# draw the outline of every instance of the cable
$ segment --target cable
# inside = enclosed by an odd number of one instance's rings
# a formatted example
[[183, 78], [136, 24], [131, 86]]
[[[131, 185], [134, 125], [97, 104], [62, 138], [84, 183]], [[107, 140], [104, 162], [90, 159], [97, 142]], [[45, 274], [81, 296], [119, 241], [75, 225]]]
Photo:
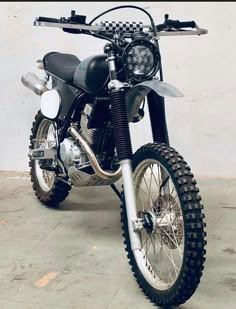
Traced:
[[118, 6], [107, 10], [93, 18], [89, 23], [90, 26], [95, 20], [96, 20], [100, 17], [112, 11], [124, 8], [133, 8], [141, 11], [145, 13], [149, 17], [155, 38], [157, 35], [157, 33], [154, 21], [151, 15], [145, 10], [137, 6], [129, 5], [124, 5], [122, 6]]
[[163, 76], [162, 61], [160, 51], [159, 43], [157, 39], [156, 41], [157, 47], [159, 51], [160, 56], [159, 69], [160, 81], [163, 81]]
[[[155, 24], [153, 19], [151, 15], [145, 10], [137, 6], [129, 5], [125, 5], [121, 6], [118, 6], [107, 10], [101, 13], [92, 19], [89, 23], [90, 26], [95, 20], [96, 20], [102, 16], [112, 11], [124, 8], [133, 8], [141, 11], [145, 13], [149, 17], [153, 31], [154, 37], [157, 38], [157, 32]], [[160, 71], [160, 80], [163, 81], [163, 73], [161, 59], [160, 60], [160, 69], [159, 73]], [[156, 39], [156, 45], [157, 43], [158, 50], [160, 50], [158, 41]]]
[[110, 42], [119, 50], [121, 49], [114, 41], [108, 38], [107, 37], [100, 34], [97, 34], [90, 31], [86, 31], [86, 30], [82, 32], [81, 33], [81, 34], [85, 34], [88, 35], [102, 39], [106, 40]]

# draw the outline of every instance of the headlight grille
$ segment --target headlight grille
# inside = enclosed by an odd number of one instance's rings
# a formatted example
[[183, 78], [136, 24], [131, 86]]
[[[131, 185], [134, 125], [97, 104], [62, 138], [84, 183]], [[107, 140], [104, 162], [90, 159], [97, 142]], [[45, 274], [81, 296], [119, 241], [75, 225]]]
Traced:
[[154, 44], [147, 40], [136, 40], [131, 42], [125, 49], [122, 56], [123, 64], [130, 78], [140, 81], [141, 80], [145, 80], [155, 75], [159, 68], [160, 55], [158, 50]]

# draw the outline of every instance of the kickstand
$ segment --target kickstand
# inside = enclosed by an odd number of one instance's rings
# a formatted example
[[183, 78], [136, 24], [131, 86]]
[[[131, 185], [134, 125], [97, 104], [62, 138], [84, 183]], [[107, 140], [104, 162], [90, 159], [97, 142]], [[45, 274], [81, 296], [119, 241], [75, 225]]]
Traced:
[[122, 196], [120, 192], [114, 184], [112, 184], [110, 185], [113, 190], [119, 198], [122, 202]]

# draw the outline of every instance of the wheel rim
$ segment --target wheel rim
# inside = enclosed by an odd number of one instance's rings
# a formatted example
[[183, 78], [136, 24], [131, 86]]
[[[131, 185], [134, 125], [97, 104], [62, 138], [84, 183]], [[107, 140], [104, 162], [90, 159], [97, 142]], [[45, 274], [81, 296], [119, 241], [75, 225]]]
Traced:
[[[37, 131], [35, 143], [34, 144], [34, 148], [51, 148], [55, 146], [56, 144], [56, 138], [54, 126], [52, 121], [45, 119], [43, 119], [40, 123]], [[48, 192], [52, 189], [55, 179], [55, 172], [48, 171], [40, 167], [40, 160], [35, 160], [34, 163], [36, 176], [39, 184], [40, 186], [43, 191]]]
[[[147, 217], [150, 224], [143, 225], [147, 228], [141, 229], [139, 233], [142, 249], [133, 251], [140, 270], [148, 282], [155, 288], [159, 290], [166, 290], [173, 286], [179, 276], [183, 261], [184, 243], [184, 228], [182, 211], [176, 189], [170, 175], [162, 164], [158, 161], [149, 159], [141, 162], [137, 167], [135, 171], [134, 178], [136, 197], [137, 216], [142, 220]], [[163, 186], [162, 178], [166, 184]]]

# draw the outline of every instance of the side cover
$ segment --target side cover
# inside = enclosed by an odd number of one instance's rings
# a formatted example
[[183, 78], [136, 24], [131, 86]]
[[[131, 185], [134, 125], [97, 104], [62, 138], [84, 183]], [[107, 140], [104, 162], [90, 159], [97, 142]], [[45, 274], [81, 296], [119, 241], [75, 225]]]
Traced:
[[60, 101], [61, 101], [59, 113], [58, 117], [60, 120], [64, 120], [71, 108], [73, 103], [76, 98], [76, 97], [80, 95], [82, 91], [57, 79], [53, 79], [53, 89], [57, 90], [60, 96]]

